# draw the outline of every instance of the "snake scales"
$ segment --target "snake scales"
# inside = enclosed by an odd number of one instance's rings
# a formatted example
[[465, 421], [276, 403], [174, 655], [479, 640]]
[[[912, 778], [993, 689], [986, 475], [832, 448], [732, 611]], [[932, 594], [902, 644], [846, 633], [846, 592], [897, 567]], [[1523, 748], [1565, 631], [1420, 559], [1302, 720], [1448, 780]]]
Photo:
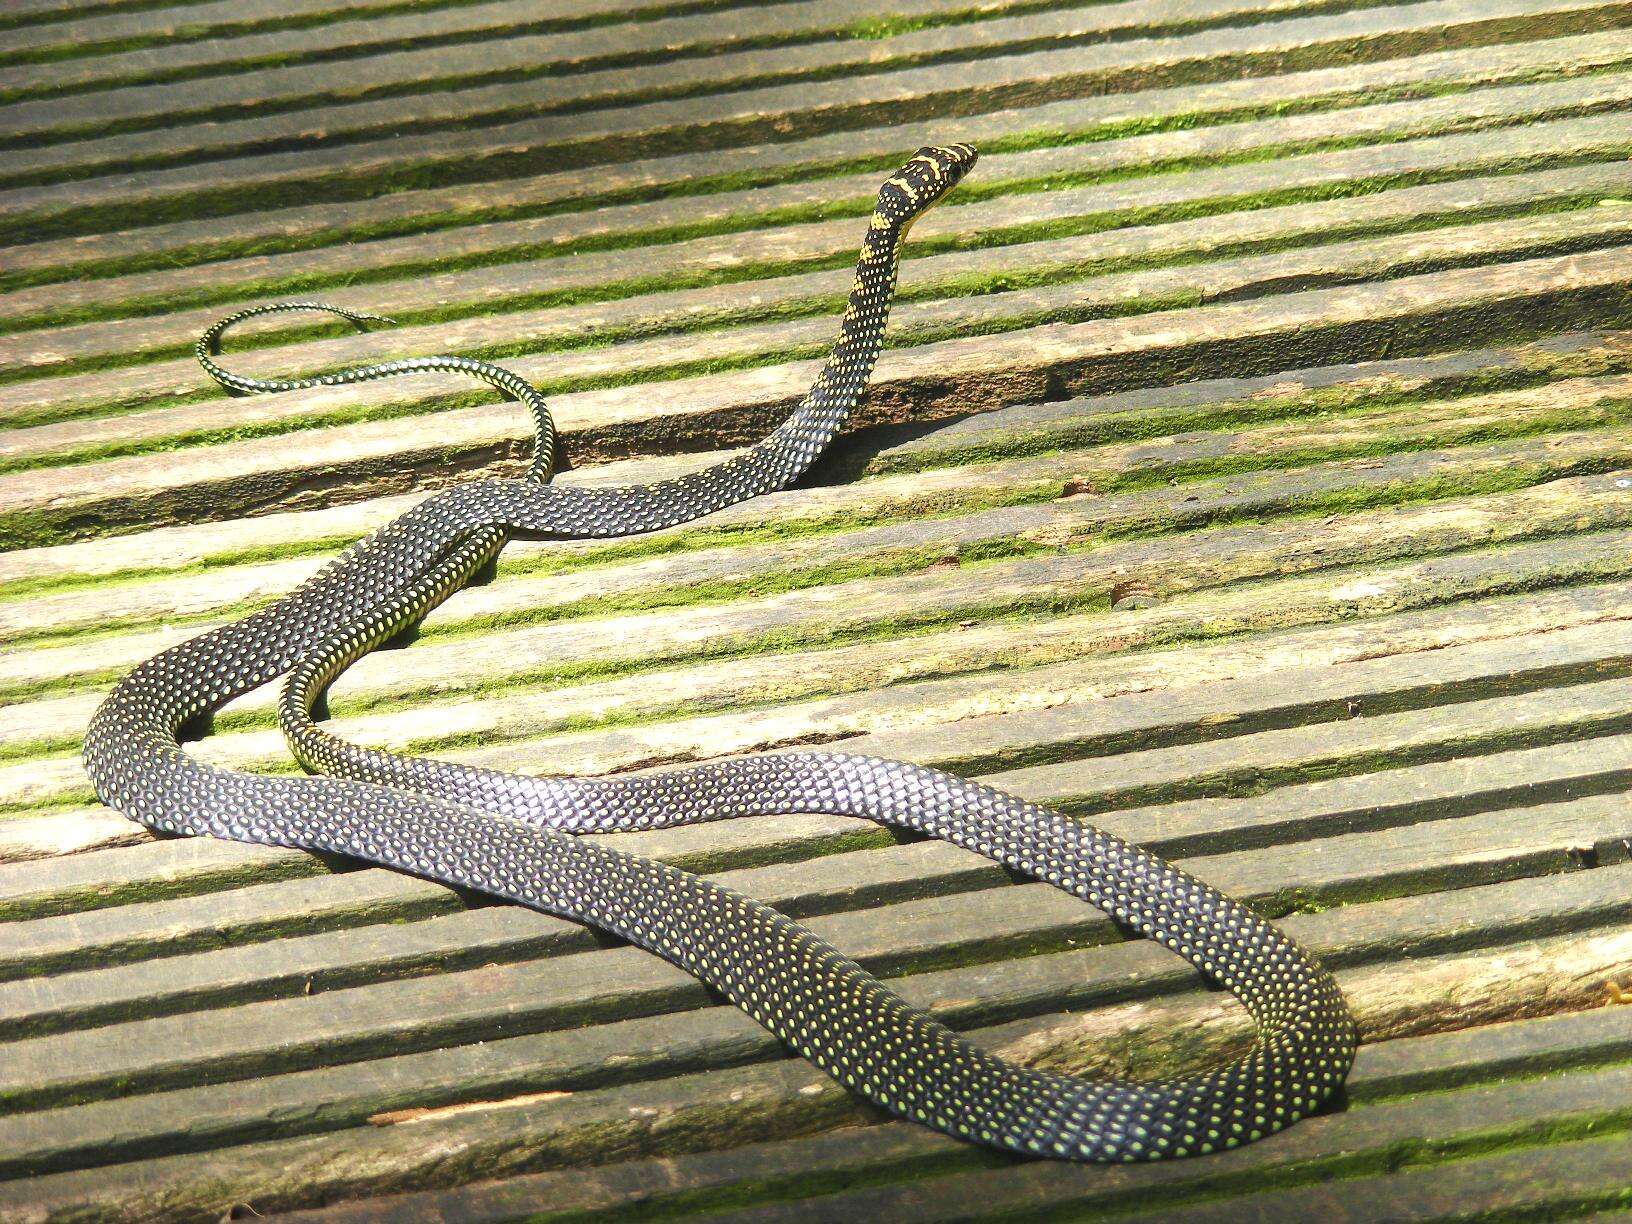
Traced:
[[[435, 494], [266, 609], [159, 654], [125, 676], [95, 715], [85, 739], [84, 764], [102, 800], [152, 829], [335, 852], [490, 894], [604, 929], [662, 956], [708, 984], [842, 1084], [890, 1112], [969, 1140], [1023, 1153], [1092, 1162], [1196, 1155], [1253, 1140], [1306, 1115], [1342, 1085], [1355, 1052], [1355, 1027], [1334, 981], [1302, 950], [1256, 914], [1145, 851], [1050, 810], [931, 769], [839, 752], [807, 751], [733, 759], [650, 775], [593, 779], [525, 777], [365, 749], [342, 742], [312, 721], [312, 705], [345, 666], [444, 600], [516, 533], [562, 538], [613, 537], [665, 528], [788, 484], [815, 461], [863, 395], [878, 352], [896, 282], [898, 250], [911, 223], [961, 180], [976, 158], [967, 145], [922, 149], [879, 189], [836, 347], [800, 407], [762, 442], [704, 471], [644, 486], [587, 489], [550, 485], [555, 431], [540, 395], [523, 380], [493, 365], [454, 357], [396, 361], [300, 380], [250, 380], [222, 370], [210, 357], [223, 329], [266, 310], [329, 308], [303, 302], [260, 308], [222, 320], [199, 342], [199, 356], [213, 377], [235, 392], [283, 391], [430, 370], [466, 372], [530, 406], [539, 443], [528, 479], [485, 479]], [[1239, 998], [1256, 1023], [1257, 1039], [1247, 1054], [1196, 1076], [1157, 1082], [1085, 1079], [1025, 1068], [1002, 1060], [909, 1006], [860, 967], [776, 911], [688, 873], [573, 836], [781, 813], [829, 813], [865, 818], [950, 841], [1072, 893], [1174, 951]], [[317, 777], [269, 777], [222, 771], [185, 754], [177, 739], [187, 722], [278, 676], [287, 676], [278, 710], [294, 753]]]

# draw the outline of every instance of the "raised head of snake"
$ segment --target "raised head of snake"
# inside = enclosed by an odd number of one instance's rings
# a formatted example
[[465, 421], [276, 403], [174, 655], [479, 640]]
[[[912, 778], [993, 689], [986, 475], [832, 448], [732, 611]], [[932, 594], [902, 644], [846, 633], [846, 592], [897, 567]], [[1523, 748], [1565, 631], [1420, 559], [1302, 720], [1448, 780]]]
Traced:
[[918, 217], [936, 204], [961, 181], [976, 162], [978, 152], [967, 143], [941, 146], [926, 146], [919, 149], [880, 189], [874, 213], [874, 223], [896, 229], [903, 238]]

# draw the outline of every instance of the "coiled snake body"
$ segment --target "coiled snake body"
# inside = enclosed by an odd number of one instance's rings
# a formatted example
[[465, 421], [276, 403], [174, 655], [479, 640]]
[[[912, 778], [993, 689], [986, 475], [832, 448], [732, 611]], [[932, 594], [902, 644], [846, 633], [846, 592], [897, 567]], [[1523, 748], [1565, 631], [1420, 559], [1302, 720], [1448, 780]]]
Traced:
[[[85, 739], [84, 764], [102, 800], [153, 829], [333, 852], [491, 894], [604, 929], [664, 957], [714, 988], [839, 1082], [890, 1112], [969, 1140], [1030, 1155], [1115, 1162], [1201, 1153], [1249, 1142], [1310, 1112], [1341, 1085], [1355, 1052], [1355, 1027], [1334, 981], [1301, 949], [1255, 913], [1144, 851], [1054, 811], [932, 769], [838, 752], [808, 751], [734, 759], [651, 775], [594, 779], [524, 777], [352, 747], [313, 723], [311, 705], [342, 668], [450, 595], [515, 532], [554, 537], [613, 537], [671, 526], [790, 483], [819, 456], [863, 394], [882, 340], [905, 230], [968, 172], [975, 151], [956, 145], [922, 150], [880, 188], [836, 347], [800, 407], [760, 444], [701, 472], [644, 486], [589, 489], [546, 485], [554, 457], [553, 427], [540, 396], [520, 378], [489, 364], [451, 357], [388, 363], [295, 382], [242, 379], [210, 359], [220, 331], [260, 308], [218, 323], [198, 346], [207, 369], [232, 390], [257, 392], [342, 383], [428, 369], [463, 371], [530, 405], [540, 440], [528, 480], [482, 480], [433, 495], [270, 607], [150, 658], [121, 681], [95, 715]], [[1176, 952], [1240, 999], [1257, 1025], [1257, 1042], [1243, 1057], [1193, 1077], [1157, 1082], [1093, 1080], [1029, 1069], [1003, 1061], [918, 1011], [810, 932], [757, 902], [683, 871], [573, 836], [779, 813], [828, 813], [867, 818], [946, 840], [1063, 888]], [[287, 675], [279, 715], [297, 757], [324, 777], [261, 777], [216, 769], [184, 753], [177, 739], [186, 723], [277, 677]]]

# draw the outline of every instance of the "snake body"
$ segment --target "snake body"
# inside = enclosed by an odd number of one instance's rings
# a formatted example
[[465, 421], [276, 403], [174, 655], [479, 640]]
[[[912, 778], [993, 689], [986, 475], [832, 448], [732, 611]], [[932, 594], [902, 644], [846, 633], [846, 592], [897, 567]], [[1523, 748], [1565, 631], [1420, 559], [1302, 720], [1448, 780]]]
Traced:
[[[154, 656], [123, 678], [95, 715], [85, 739], [84, 764], [102, 800], [153, 829], [338, 853], [492, 895], [601, 928], [663, 957], [705, 982], [843, 1085], [890, 1112], [962, 1138], [1019, 1153], [1083, 1161], [1123, 1161], [1199, 1154], [1252, 1141], [1311, 1112], [1342, 1085], [1357, 1045], [1354, 1024], [1335, 982], [1309, 955], [1257, 914], [1153, 855], [1068, 816], [936, 770], [842, 752], [802, 751], [719, 761], [661, 773], [607, 778], [524, 777], [362, 748], [335, 738], [312, 720], [312, 704], [341, 669], [443, 600], [515, 533], [564, 538], [615, 537], [668, 527], [790, 483], [814, 462], [863, 395], [880, 347], [906, 229], [974, 164], [968, 146], [924, 148], [879, 189], [836, 346], [799, 408], [763, 441], [723, 463], [674, 479], [636, 487], [568, 488], [549, 483], [555, 429], [536, 390], [501, 368], [456, 357], [393, 362], [302, 380], [251, 380], [225, 372], [210, 357], [226, 319], [200, 342], [200, 359], [226, 387], [247, 393], [329, 385], [432, 369], [469, 373], [531, 407], [540, 443], [527, 478], [478, 480], [436, 494], [349, 550], [293, 592], [258, 612]], [[780, 813], [828, 813], [865, 818], [952, 842], [1073, 894], [1183, 957], [1241, 1001], [1257, 1026], [1251, 1051], [1193, 1077], [1147, 1082], [1074, 1077], [1010, 1064], [920, 1012], [812, 933], [758, 902], [691, 874], [574, 835]], [[279, 715], [297, 758], [322, 777], [270, 777], [223, 771], [189, 756], [178, 739], [187, 722], [283, 675]]]

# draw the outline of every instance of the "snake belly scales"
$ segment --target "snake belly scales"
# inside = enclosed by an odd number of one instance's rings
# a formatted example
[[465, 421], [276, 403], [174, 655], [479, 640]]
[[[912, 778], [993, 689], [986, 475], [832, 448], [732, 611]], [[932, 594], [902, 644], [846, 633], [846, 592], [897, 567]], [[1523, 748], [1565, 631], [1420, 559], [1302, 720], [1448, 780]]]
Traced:
[[[545, 538], [610, 538], [669, 527], [787, 485], [813, 464], [866, 391], [896, 285], [898, 250], [911, 223], [967, 174], [976, 152], [964, 144], [922, 149], [880, 187], [836, 345], [798, 409], [761, 442], [710, 468], [643, 486], [585, 488], [552, 485], [555, 431], [540, 394], [521, 378], [487, 363], [449, 356], [396, 361], [298, 380], [256, 380], [234, 376], [211, 360], [222, 330], [240, 319], [274, 310], [336, 309], [309, 302], [264, 306], [223, 319], [200, 340], [197, 353], [211, 375], [235, 393], [297, 390], [426, 371], [467, 373], [530, 407], [538, 445], [526, 478], [480, 480], [439, 492], [357, 544], [293, 592], [256, 613], [158, 654], [128, 673], [95, 714], [85, 738], [84, 764], [102, 801], [154, 830], [330, 852], [478, 891], [599, 928], [659, 955], [707, 984], [847, 1088], [891, 1113], [973, 1142], [1036, 1157], [1105, 1162], [1180, 1157], [1238, 1146], [1306, 1116], [1342, 1086], [1358, 1043], [1353, 1019], [1332, 977], [1300, 947], [1254, 912], [1149, 853], [1073, 818], [933, 769], [841, 752], [797, 751], [728, 759], [659, 773], [593, 778], [521, 776], [351, 746], [314, 723], [312, 705], [349, 663], [404, 629], [460, 587], [516, 533]], [[691, 874], [575, 835], [799, 812], [855, 816], [945, 840], [1071, 893], [1173, 951], [1239, 999], [1255, 1024], [1255, 1043], [1241, 1056], [1191, 1076], [1155, 1081], [1086, 1078], [1032, 1069], [1003, 1060], [907, 1004], [877, 979], [801, 926], [754, 900]], [[179, 739], [189, 722], [282, 675], [279, 717], [294, 754], [315, 776], [260, 776], [217, 769], [182, 751]]]

